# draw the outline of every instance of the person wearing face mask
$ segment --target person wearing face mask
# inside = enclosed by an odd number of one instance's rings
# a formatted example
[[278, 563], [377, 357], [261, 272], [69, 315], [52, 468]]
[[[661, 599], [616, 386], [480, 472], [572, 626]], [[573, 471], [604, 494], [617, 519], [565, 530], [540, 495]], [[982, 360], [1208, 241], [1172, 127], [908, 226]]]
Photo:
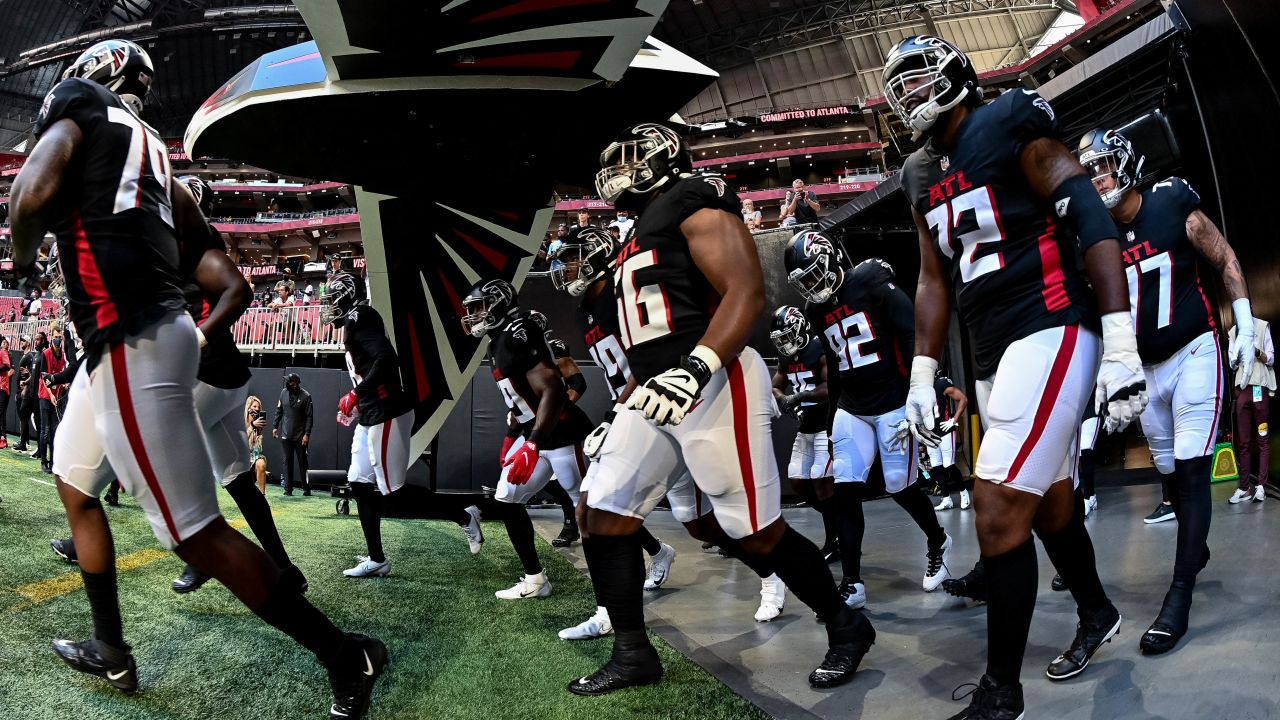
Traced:
[[39, 381], [36, 390], [39, 412], [39, 437], [37, 451], [37, 456], [41, 461], [42, 470], [47, 474], [52, 474], [52, 444], [59, 417], [58, 410], [61, 392], [61, 388], [53, 383], [55, 374], [65, 369], [67, 363], [62, 348], [62, 334], [55, 334], [49, 347], [43, 349], [38, 362]]
[[299, 375], [291, 372], [286, 378], [285, 387], [281, 392], [277, 405], [273, 429], [273, 436], [280, 439], [284, 455], [285, 468], [283, 483], [285, 496], [293, 495], [295, 462], [301, 473], [300, 480], [304, 496], [310, 496], [311, 492], [307, 478], [308, 472], [307, 450], [313, 421], [313, 407], [311, 395], [301, 387]]
[[[45, 333], [35, 333], [34, 342], [24, 340], [23, 347], [24, 354], [19, 367], [18, 415], [21, 426], [20, 442], [14, 449], [20, 452], [29, 452], [28, 440], [32, 435], [31, 418], [36, 416], [35, 439], [39, 440], [39, 418], [35, 414], [38, 407], [37, 386], [39, 380], [38, 367], [46, 342]], [[31, 450], [32, 457], [37, 453]]]
[[617, 210], [616, 220], [609, 225], [618, 229], [620, 239], [625, 239], [628, 235], [635, 221], [627, 210]]

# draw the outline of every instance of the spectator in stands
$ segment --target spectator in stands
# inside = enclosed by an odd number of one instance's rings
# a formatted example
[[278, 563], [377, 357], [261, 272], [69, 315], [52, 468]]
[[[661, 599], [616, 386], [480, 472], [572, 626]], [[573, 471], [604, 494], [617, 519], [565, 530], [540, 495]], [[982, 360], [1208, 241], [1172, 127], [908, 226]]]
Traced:
[[20, 452], [28, 452], [34, 457], [35, 451], [29, 448], [28, 441], [32, 436], [32, 418], [36, 420], [35, 429], [37, 442], [39, 438], [39, 418], [34, 415], [37, 408], [37, 386], [39, 379], [37, 372], [46, 339], [45, 333], [40, 332], [35, 335], [34, 343], [24, 336], [22, 343], [23, 356], [19, 366], [18, 416], [21, 429], [20, 442], [13, 450]]
[[328, 264], [327, 275], [331, 275], [339, 273], [343, 271], [342, 258], [338, 253], [332, 253], [328, 259]]
[[310, 305], [316, 302], [315, 288], [311, 282], [307, 282], [306, 286], [302, 292], [302, 304], [306, 305]]
[[16, 308], [11, 307], [7, 317], [7, 322], [13, 323], [17, 320], [17, 313]]
[[311, 395], [301, 387], [300, 378], [296, 373], [290, 373], [285, 380], [285, 386], [279, 397], [273, 427], [273, 437], [280, 439], [284, 457], [285, 468], [283, 478], [284, 495], [289, 496], [293, 495], [295, 461], [301, 472], [300, 478], [304, 496], [311, 496], [308, 478], [308, 464], [307, 451], [313, 423], [313, 405]]
[[616, 220], [610, 224], [610, 228], [617, 227], [620, 237], [625, 238], [630, 231], [635, 221], [630, 217], [630, 213], [625, 210], [618, 210], [616, 216]]
[[805, 184], [802, 179], [794, 179], [792, 186], [792, 190], [788, 192], [784, 204], [784, 209], [790, 217], [794, 217], [794, 222], [789, 224], [809, 224], [816, 223], [818, 219], [817, 213], [820, 207], [813, 192], [806, 189]]
[[590, 214], [586, 209], [577, 211], [577, 224], [573, 227], [586, 227], [591, 226]]
[[762, 221], [762, 213], [754, 208], [753, 200], [745, 198], [742, 202], [742, 213], [743, 219], [749, 230], [754, 231], [761, 229]]
[[251, 461], [259, 489], [262, 494], [266, 494], [267, 468], [267, 463], [263, 450], [263, 433], [267, 420], [262, 408], [261, 400], [256, 396], [249, 396], [246, 401], [245, 408], [245, 422]]
[[294, 298], [288, 282], [281, 280], [275, 286], [275, 291], [276, 295], [271, 299], [269, 307], [276, 308], [291, 306], [294, 304]]
[[23, 316], [35, 319], [40, 315], [43, 303], [42, 303], [39, 290], [32, 289], [29, 296], [24, 303]]
[[0, 338], [0, 449], [4, 449], [8, 446], [6, 426], [7, 414], [7, 408], [9, 403], [11, 378], [15, 374], [10, 354], [10, 342], [8, 338]]
[[621, 241], [621, 229], [615, 224], [611, 224], [608, 229], [609, 232], [614, 239], [614, 240]]
[[38, 364], [37, 373], [39, 377], [37, 389], [40, 423], [39, 437], [36, 457], [41, 460], [42, 470], [47, 474], [52, 474], [53, 441], [60, 415], [58, 411], [61, 389], [54, 377], [66, 369], [66, 359], [63, 354], [62, 347], [63, 338], [56, 330], [49, 345], [43, 350]]

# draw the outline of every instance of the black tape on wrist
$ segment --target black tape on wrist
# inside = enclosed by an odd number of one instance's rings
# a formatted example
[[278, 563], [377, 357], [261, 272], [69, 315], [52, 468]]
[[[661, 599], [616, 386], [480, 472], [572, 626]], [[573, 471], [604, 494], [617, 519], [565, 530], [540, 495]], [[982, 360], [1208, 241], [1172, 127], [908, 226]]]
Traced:
[[1092, 183], [1085, 175], [1081, 174], [1069, 178], [1060, 184], [1051, 197], [1056, 217], [1073, 233], [1077, 236], [1081, 250], [1086, 251], [1099, 242], [1109, 239], [1119, 239], [1120, 234], [1110, 214]]
[[576, 392], [579, 397], [583, 395], [587, 388], [587, 382], [583, 373], [579, 372], [566, 379], [566, 384], [567, 388]]
[[712, 373], [709, 367], [704, 361], [697, 357], [692, 355], [681, 356], [679, 366], [690, 373], [694, 377], [698, 384], [699, 389], [703, 388], [709, 381]]

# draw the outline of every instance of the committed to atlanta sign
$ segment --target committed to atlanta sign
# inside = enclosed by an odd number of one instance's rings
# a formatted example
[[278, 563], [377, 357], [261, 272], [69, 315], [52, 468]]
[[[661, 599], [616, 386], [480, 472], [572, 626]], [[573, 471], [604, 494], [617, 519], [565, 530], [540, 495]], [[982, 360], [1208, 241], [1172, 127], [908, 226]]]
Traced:
[[763, 123], [798, 120], [846, 115], [853, 114], [848, 106], [831, 107], [795, 110], [764, 114], [759, 117], [759, 121]]

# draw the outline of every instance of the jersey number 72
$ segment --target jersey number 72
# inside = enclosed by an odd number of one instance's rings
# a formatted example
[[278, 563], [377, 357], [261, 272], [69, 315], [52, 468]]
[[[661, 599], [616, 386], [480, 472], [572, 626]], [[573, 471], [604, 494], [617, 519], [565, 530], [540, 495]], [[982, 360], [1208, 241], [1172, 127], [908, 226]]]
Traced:
[[952, 243], [951, 234], [959, 225], [966, 212], [972, 211], [976, 227], [958, 235], [961, 246], [960, 271], [961, 280], [966, 283], [1002, 268], [1004, 264], [1002, 253], [993, 250], [981, 250], [982, 245], [1000, 242], [1004, 237], [993, 195], [988, 185], [967, 191], [930, 210], [925, 219], [934, 235], [940, 250], [948, 259], [952, 259], [956, 250]]

